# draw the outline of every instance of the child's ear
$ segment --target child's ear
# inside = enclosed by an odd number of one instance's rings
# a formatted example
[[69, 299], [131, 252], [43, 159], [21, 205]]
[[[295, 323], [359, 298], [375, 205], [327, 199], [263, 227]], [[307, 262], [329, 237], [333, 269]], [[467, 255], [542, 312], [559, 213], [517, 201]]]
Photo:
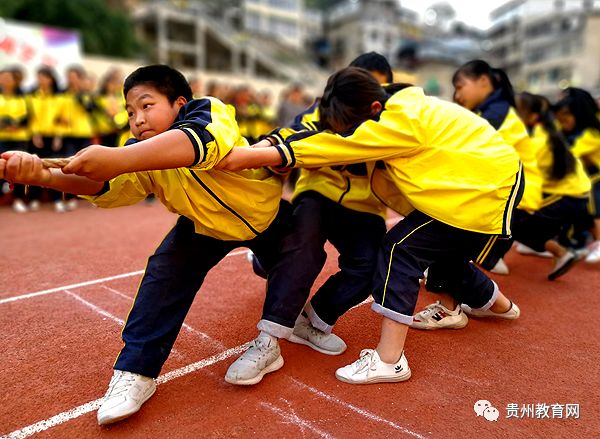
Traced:
[[380, 101], [374, 101], [371, 105], [371, 115], [374, 115], [378, 113], [382, 110], [383, 107]]
[[187, 100], [185, 97], [181, 96], [180, 96], [176, 99], [175, 104], [176, 105], [181, 108], [183, 106], [186, 104], [187, 104]]

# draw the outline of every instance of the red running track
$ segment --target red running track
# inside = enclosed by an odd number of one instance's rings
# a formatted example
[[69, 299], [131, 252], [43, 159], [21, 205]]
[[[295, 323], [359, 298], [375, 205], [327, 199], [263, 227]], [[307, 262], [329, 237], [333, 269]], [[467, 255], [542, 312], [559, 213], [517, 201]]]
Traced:
[[[597, 437], [600, 431], [600, 393], [597, 311], [599, 307], [600, 266], [580, 265], [555, 283], [544, 280], [551, 262], [510, 252], [507, 259], [512, 275], [495, 277], [502, 290], [521, 306], [522, 318], [514, 322], [471, 319], [466, 329], [428, 332], [410, 331], [406, 351], [414, 376], [406, 383], [353, 386], [335, 380], [335, 369], [356, 359], [361, 349], [377, 345], [380, 320], [365, 304], [352, 310], [336, 325], [336, 331], [349, 345], [348, 351], [339, 357], [328, 357], [303, 346], [282, 342], [285, 366], [250, 388], [228, 385], [223, 378], [227, 368], [243, 350], [244, 344], [254, 338], [264, 295], [264, 281], [253, 275], [242, 252], [234, 252], [209, 274], [186, 320], [186, 324], [162, 373], [158, 390], [137, 415], [110, 427], [97, 426], [94, 413], [110, 379], [113, 362], [121, 346], [120, 334], [146, 260], [176, 219], [159, 205], [140, 205], [112, 210], [95, 209], [81, 202], [81, 208], [69, 214], [57, 214], [49, 209], [19, 216], [6, 207], [0, 208], [0, 222], [4, 231], [0, 251], [0, 327], [3, 337], [0, 371], [0, 436], [7, 437], [107, 438], [190, 437], [231, 438], [301, 437], [514, 438], [568, 438]], [[498, 409], [499, 419], [494, 423], [476, 415], [472, 407], [477, 400], [487, 400]], [[320, 282], [336, 268], [335, 252], [330, 250], [330, 258]], [[434, 301], [434, 295], [422, 292], [418, 307]]]

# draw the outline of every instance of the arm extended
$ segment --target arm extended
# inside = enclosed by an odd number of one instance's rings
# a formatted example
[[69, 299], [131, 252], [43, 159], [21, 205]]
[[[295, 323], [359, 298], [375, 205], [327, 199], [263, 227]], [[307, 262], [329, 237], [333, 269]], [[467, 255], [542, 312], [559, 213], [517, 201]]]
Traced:
[[0, 177], [14, 183], [28, 184], [46, 187], [69, 193], [81, 195], [92, 195], [98, 193], [103, 187], [104, 183], [91, 180], [85, 177], [74, 175], [66, 175], [62, 173], [60, 169], [48, 169], [44, 168], [41, 161], [37, 156], [18, 151], [9, 151], [1, 155], [0, 162]]
[[77, 153], [68, 165], [63, 168], [64, 174], [76, 174], [97, 181], [106, 181], [118, 175], [131, 172], [151, 170], [170, 169], [191, 166], [195, 159], [195, 150], [187, 135], [182, 130], [170, 130], [145, 140], [141, 141], [123, 148], [113, 148], [95, 145], [86, 148]]

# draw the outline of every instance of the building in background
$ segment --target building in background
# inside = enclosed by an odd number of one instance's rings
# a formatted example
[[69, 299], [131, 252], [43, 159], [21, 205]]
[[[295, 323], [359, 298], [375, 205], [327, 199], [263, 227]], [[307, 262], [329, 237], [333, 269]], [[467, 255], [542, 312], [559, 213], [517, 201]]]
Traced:
[[600, 95], [600, 0], [513, 0], [492, 12], [492, 25], [488, 31], [489, 59], [491, 63], [506, 70], [517, 89], [527, 90], [553, 97], [559, 89], [570, 85], [587, 89], [596, 95]]
[[[263, 33], [255, 35], [244, 28], [251, 20], [246, 15], [260, 10], [265, 15], [260, 17], [274, 26], [267, 28], [274, 32], [287, 32], [290, 28], [300, 29], [300, 19], [284, 24], [283, 17], [294, 17], [299, 9], [292, 9], [286, 14], [278, 8], [268, 7], [267, 2], [242, 2], [231, 0], [222, 3], [204, 2], [155, 0], [136, 4], [132, 12], [140, 38], [151, 43], [150, 61], [175, 65], [182, 69], [213, 72], [223, 72], [235, 75], [301, 82], [320, 81], [324, 75], [299, 48], [296, 32], [294, 38], [286, 39]], [[278, 5], [285, 3], [291, 6], [302, 4], [301, 0], [277, 0]]]

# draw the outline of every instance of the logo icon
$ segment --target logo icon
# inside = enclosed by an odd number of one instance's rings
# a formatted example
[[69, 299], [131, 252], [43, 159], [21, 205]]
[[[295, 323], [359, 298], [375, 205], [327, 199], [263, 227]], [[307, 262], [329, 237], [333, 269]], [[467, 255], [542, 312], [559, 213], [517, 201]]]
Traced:
[[499, 417], [499, 411], [494, 407], [492, 405], [489, 401], [485, 400], [478, 400], [474, 405], [474, 410], [477, 416], [483, 416], [486, 420], [491, 421], [497, 421]]
[[395, 373], [398, 373], [402, 371], [403, 369], [404, 368], [400, 365], [396, 365], [398, 366], [395, 366]]

